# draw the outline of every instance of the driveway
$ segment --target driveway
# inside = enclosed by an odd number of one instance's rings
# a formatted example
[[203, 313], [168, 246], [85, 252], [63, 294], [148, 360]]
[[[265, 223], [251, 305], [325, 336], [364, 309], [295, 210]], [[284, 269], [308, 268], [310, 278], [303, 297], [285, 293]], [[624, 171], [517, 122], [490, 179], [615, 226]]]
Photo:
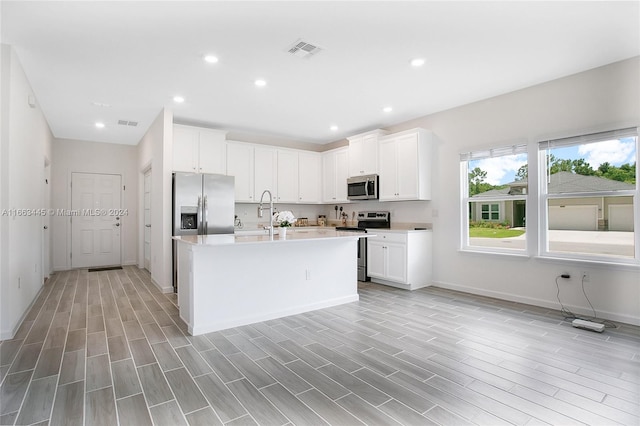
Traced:
[[[549, 233], [549, 250], [553, 252], [578, 253], [584, 253], [627, 257], [634, 258], [634, 232], [604, 231], [585, 231], [551, 230]], [[470, 238], [470, 245], [474, 246], [517, 249], [525, 249], [526, 241], [525, 234], [517, 237], [497, 239], [491, 238]]]

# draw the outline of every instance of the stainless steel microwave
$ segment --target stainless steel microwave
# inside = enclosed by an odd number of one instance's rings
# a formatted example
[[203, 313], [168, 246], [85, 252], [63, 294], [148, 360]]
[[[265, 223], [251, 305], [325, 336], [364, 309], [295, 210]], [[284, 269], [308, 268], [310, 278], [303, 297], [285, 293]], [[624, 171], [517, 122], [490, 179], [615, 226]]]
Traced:
[[379, 199], [379, 194], [378, 190], [379, 184], [379, 175], [364, 175], [362, 176], [352, 177], [347, 179], [347, 198], [351, 200], [356, 200]]

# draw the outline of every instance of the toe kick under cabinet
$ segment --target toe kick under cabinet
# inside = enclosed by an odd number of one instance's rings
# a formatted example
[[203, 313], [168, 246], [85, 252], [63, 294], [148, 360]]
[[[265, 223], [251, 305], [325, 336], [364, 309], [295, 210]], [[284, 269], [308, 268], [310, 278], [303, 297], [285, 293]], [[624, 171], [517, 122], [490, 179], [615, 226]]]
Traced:
[[431, 285], [432, 275], [432, 231], [428, 230], [411, 231], [371, 229], [367, 231], [377, 236], [367, 238], [367, 272], [373, 282], [410, 290], [416, 289]]

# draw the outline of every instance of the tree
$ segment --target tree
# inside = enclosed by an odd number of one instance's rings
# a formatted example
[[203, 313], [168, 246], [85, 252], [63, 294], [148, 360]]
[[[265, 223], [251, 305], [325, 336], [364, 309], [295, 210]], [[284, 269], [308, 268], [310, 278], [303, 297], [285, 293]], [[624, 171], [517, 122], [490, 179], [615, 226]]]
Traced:
[[528, 177], [528, 164], [523, 164], [518, 170], [515, 176], [515, 180], [518, 181], [526, 180]]
[[497, 188], [501, 188], [504, 186], [494, 186], [486, 182], [487, 172], [482, 170], [478, 166], [468, 173], [469, 181], [469, 196], [473, 196], [477, 194], [481, 193]]
[[588, 163], [583, 159], [575, 159], [577, 160], [573, 160], [571, 165], [574, 173], [575, 172], [577, 174], [590, 176], [595, 175], [595, 172], [589, 163]]
[[636, 172], [636, 164], [631, 164], [627, 163], [622, 165], [618, 167], [606, 162], [600, 165], [594, 174], [597, 176], [608, 179], [613, 180], [619, 181], [631, 184], [635, 184], [636, 180], [635, 178]]

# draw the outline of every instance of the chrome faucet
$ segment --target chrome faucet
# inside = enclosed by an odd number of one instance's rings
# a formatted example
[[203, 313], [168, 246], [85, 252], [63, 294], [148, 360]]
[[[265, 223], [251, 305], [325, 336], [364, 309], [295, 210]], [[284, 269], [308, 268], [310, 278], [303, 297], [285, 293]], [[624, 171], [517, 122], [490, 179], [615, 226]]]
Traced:
[[270, 239], [273, 239], [273, 213], [274, 209], [273, 204], [273, 198], [271, 192], [268, 190], [264, 190], [262, 194], [260, 199], [260, 203], [258, 209], [258, 216], [259, 218], [263, 217], [263, 212], [264, 208], [263, 205], [263, 201], [265, 194], [269, 194], [269, 203], [270, 221], [268, 229], [269, 229], [269, 233]]

